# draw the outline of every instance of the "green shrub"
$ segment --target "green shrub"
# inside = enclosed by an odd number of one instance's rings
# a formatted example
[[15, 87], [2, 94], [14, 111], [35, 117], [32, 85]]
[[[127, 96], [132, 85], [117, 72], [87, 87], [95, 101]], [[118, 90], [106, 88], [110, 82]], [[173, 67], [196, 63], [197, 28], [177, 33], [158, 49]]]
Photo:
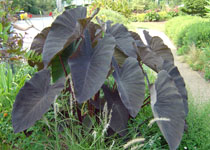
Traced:
[[98, 12], [98, 17], [104, 21], [109, 20], [113, 21], [115, 23], [127, 24], [128, 23], [128, 19], [124, 16], [119, 13], [112, 10], [105, 9], [101, 9], [99, 13]]
[[47, 11], [51, 11], [56, 8], [56, 1], [46, 0], [26, 0], [28, 1], [22, 0], [13, 0], [13, 7], [17, 7], [17, 6], [23, 9], [24, 11], [29, 12], [33, 14], [40, 14], [40, 10], [42, 12]]
[[146, 13], [135, 14], [135, 12], [130, 18], [131, 21], [134, 22], [144, 22], [145, 21], [145, 17]]
[[185, 32], [186, 31], [185, 35], [183, 39], [182, 44], [180, 42], [180, 46], [185, 45], [189, 45], [196, 44], [194, 45], [198, 48], [202, 48], [201, 47], [208, 44], [209, 42], [210, 44], [210, 22], [207, 22], [203, 21], [205, 22], [200, 22], [193, 24], [187, 28], [186, 28]]
[[160, 21], [165, 21], [169, 19], [170, 18], [171, 18], [166, 11], [160, 11], [162, 12], [158, 12], [158, 13], [160, 17]]
[[122, 15], [123, 15], [128, 18], [128, 16], [129, 18], [132, 12], [129, 2], [126, 0], [119, 0], [115, 1], [111, 0], [94, 0], [91, 5], [90, 7], [94, 8], [92, 9], [98, 8], [107, 9], [118, 12]]
[[129, 19], [129, 20], [133, 22], [137, 22], [139, 20], [137, 18], [138, 14], [134, 13], [132, 13], [132, 14]]
[[207, 4], [206, 0], [183, 0], [184, 4], [184, 6], [181, 10], [186, 13], [190, 15], [194, 15], [205, 16], [206, 12], [205, 6], [206, 6]]
[[115, 11], [107, 9], [103, 9], [98, 13], [98, 17], [99, 17], [105, 21], [106, 20], [111, 20], [115, 23], [120, 23], [124, 24], [128, 23], [128, 19], [126, 17]]
[[145, 18], [146, 14], [144, 13], [140, 13], [142, 14], [138, 14], [137, 17], [138, 22], [144, 22], [145, 20]]
[[208, 81], [210, 78], [210, 67], [209, 63], [210, 57], [210, 30], [209, 25], [210, 27], [210, 22], [208, 19], [204, 19], [200, 17], [192, 16], [179, 16], [181, 17], [176, 17], [170, 20], [166, 23], [166, 32], [176, 45], [177, 45], [178, 49], [178, 54], [180, 55], [187, 54], [186, 56], [187, 62], [193, 70], [198, 70], [204, 72], [204, 76]]
[[198, 22], [204, 20], [200, 17], [186, 16], [177, 16], [179, 17], [175, 17], [167, 22], [166, 25], [165, 31], [167, 35], [171, 38], [176, 45], [178, 46], [182, 45], [180, 44], [182, 41], [185, 33], [186, 33], [185, 31], [190, 25]]
[[210, 63], [208, 63], [205, 68], [205, 78], [206, 80], [210, 80]]
[[145, 21], [159, 21], [160, 20], [160, 16], [157, 12], [153, 11], [146, 13], [146, 14], [144, 18]]
[[168, 16], [173, 17], [175, 17], [179, 15], [179, 11], [178, 7], [173, 7], [175, 8], [169, 9], [168, 14]]

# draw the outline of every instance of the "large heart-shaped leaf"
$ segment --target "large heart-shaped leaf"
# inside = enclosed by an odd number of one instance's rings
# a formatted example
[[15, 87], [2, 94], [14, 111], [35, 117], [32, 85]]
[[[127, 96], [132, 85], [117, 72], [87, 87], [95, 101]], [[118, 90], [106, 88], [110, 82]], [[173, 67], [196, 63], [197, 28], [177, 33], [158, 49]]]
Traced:
[[64, 83], [65, 79], [63, 78], [59, 80], [54, 84], [50, 86], [50, 71], [45, 69], [37, 73], [28, 81], [25, 84], [21, 89], [16, 98], [15, 102], [13, 106], [12, 117], [12, 122], [14, 130], [15, 133], [20, 132], [27, 129], [33, 125], [37, 120], [41, 119], [42, 115], [48, 110], [55, 99], [56, 95], [57, 95], [61, 92], [64, 87]]
[[101, 31], [101, 27], [99, 25], [92, 22], [90, 22], [88, 26], [88, 29], [90, 33], [91, 37], [91, 41], [97, 41], [99, 37], [97, 37], [99, 31]]
[[63, 50], [67, 47], [75, 40], [80, 37], [82, 30], [81, 31], [81, 26], [78, 22], [79, 19], [82, 19], [86, 17], [86, 12], [87, 12], [86, 8], [82, 7], [80, 7], [73, 9], [64, 11], [62, 15], [58, 16], [54, 22], [53, 21], [52, 26], [48, 34], [44, 47], [43, 56], [43, 60], [45, 68], [46, 68], [54, 57]]
[[164, 44], [163, 40], [159, 37], [155, 36], [156, 37], [151, 37], [149, 34], [149, 32], [144, 30], [143, 32], [145, 36], [146, 42], [147, 40], [148, 45], [144, 45], [141, 41], [142, 40], [138, 40], [137, 44], [138, 50], [138, 55], [144, 64], [145, 64], [155, 71], [158, 72], [162, 70], [162, 67], [164, 60], [171, 61], [169, 62], [174, 63], [174, 59], [172, 54], [170, 48], [168, 48], [168, 46]]
[[158, 72], [162, 69], [163, 61], [163, 59], [158, 55], [146, 46], [138, 45], [138, 55], [140, 59], [144, 64], [148, 66], [155, 71]]
[[119, 68], [114, 58], [112, 62], [115, 71], [114, 71], [113, 75], [116, 81], [119, 94], [124, 105], [128, 110], [130, 114], [132, 117], [136, 117], [142, 105], [144, 100], [145, 88], [144, 75], [140, 67], [138, 61], [134, 58], [130, 57], [126, 59], [122, 67], [123, 68]]
[[34, 50], [36, 53], [41, 54], [43, 51], [44, 44], [46, 39], [51, 27], [47, 27], [45, 28], [40, 32], [42, 33], [37, 34], [33, 40], [32, 44], [31, 45], [30, 50]]
[[97, 15], [100, 9], [98, 8], [97, 8], [90, 17], [82, 19], [79, 19], [78, 21], [83, 29], [85, 29], [90, 22], [95, 16], [96, 15]]
[[[50, 29], [50, 27], [46, 27], [48, 28], [44, 28], [41, 32], [42, 33], [37, 34], [33, 40], [32, 44], [31, 45], [30, 50], [32, 50], [36, 52], [38, 54], [42, 54], [45, 41]], [[33, 67], [36, 65], [38, 66], [38, 70], [39, 70], [43, 69], [44, 66], [43, 62], [36, 62], [29, 60], [28, 61], [29, 65]]]
[[175, 66], [173, 66], [173, 64], [167, 61], [164, 61], [163, 67], [164, 71], [165, 69], [173, 79], [175, 83], [177, 88], [183, 99], [185, 111], [186, 116], [187, 115], [189, 110], [188, 109], [188, 100], [187, 91], [186, 89], [184, 80], [181, 75], [177, 67]]
[[69, 63], [71, 71], [73, 82], [74, 83], [75, 95], [78, 102], [81, 103], [89, 99], [100, 89], [103, 84], [110, 69], [111, 60], [114, 52], [115, 43], [115, 39], [110, 35], [106, 34], [103, 39], [99, 40], [98, 41], [97, 45], [93, 48], [92, 49], [92, 44], [90, 39], [90, 35], [87, 29], [85, 32], [85, 38], [84, 43], [83, 43], [78, 55], [74, 57], [69, 59]]
[[166, 60], [171, 62], [174, 63], [174, 60], [173, 55], [170, 49], [167, 45], [165, 45], [163, 41], [160, 37], [156, 36], [152, 37], [150, 36], [148, 31], [144, 30], [143, 32], [145, 36], [147, 42], [150, 49], [158, 55], [164, 59], [162, 60]]
[[116, 24], [112, 26], [111, 26], [108, 24], [106, 32], [111, 34], [115, 37], [117, 48], [122, 51], [122, 52], [128, 56], [132, 57], [137, 58], [137, 54], [136, 49], [135, 50], [133, 43], [134, 45], [135, 41], [132, 37], [130, 33], [124, 25], [120, 24]]
[[182, 97], [179, 93], [173, 80], [169, 74], [164, 70], [163, 70], [158, 73], [158, 77], [154, 85], [150, 88], [151, 98], [151, 105], [154, 117], [157, 118], [165, 118], [169, 119], [169, 121], [161, 120], [157, 121], [157, 123], [169, 146], [171, 150], [176, 150], [178, 147], [181, 140], [184, 129], [185, 121], [185, 114], [183, 101]]
[[126, 135], [127, 133], [127, 125], [129, 117], [129, 115], [128, 111], [123, 104], [120, 98], [118, 91], [116, 89], [113, 93], [107, 86], [103, 85], [102, 88], [105, 95], [105, 98], [107, 101], [108, 110], [111, 111], [111, 118], [109, 126], [117, 133], [122, 136]]

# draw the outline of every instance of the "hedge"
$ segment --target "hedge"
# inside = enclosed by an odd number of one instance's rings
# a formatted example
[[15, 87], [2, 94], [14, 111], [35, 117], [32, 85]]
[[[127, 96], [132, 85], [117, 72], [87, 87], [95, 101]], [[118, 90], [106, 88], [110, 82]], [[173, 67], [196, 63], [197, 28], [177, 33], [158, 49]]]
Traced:
[[[178, 48], [178, 54], [182, 55], [184, 54], [188, 54], [185, 56], [189, 59], [187, 60], [191, 59], [192, 60], [188, 61], [191, 67], [195, 70], [199, 70], [204, 72], [205, 73], [205, 77], [206, 79], [210, 79], [210, 53], [209, 55], [210, 49], [210, 20], [199, 17], [193, 16], [180, 16], [172, 19], [167, 22], [165, 27], [165, 31], [168, 36], [172, 39], [174, 43]], [[197, 65], [195, 61], [192, 61], [194, 57], [199, 62]], [[195, 54], [195, 50], [197, 51]], [[196, 54], [197, 56], [194, 55]]]
[[200, 17], [192, 16], [180, 16], [172, 19], [167, 22], [166, 25], [165, 31], [168, 36], [172, 39], [174, 43], [178, 48], [182, 48], [185, 47], [183, 53], [187, 52], [187, 47], [188, 47], [193, 44], [195, 44], [196, 47], [201, 48], [203, 44], [204, 45], [208, 44], [210, 40], [210, 22], [208, 19], [204, 19]]

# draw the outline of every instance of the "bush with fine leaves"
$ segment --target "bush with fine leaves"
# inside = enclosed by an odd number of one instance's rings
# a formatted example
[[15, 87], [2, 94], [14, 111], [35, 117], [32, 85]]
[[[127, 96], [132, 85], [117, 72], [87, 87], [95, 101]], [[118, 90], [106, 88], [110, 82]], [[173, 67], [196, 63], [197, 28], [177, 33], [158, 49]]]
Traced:
[[190, 15], [192, 15], [205, 16], [207, 12], [205, 8], [206, 5], [207, 7], [207, 3], [206, 0], [184, 0], [183, 3], [184, 1], [184, 6], [181, 10], [186, 13]]

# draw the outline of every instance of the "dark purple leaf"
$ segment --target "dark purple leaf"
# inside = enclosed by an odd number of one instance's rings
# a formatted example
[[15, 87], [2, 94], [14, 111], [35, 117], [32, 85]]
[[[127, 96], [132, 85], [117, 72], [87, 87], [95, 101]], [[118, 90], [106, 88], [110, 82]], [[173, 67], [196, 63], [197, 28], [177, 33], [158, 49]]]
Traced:
[[158, 77], [154, 85], [150, 88], [151, 98], [151, 105], [154, 117], [157, 118], [162, 118], [169, 119], [168, 121], [162, 120], [157, 121], [157, 123], [169, 146], [171, 150], [176, 150], [178, 147], [181, 140], [184, 129], [185, 121], [185, 114], [183, 101], [182, 97], [178, 91], [178, 90], [173, 80], [169, 74], [164, 70], [163, 70], [158, 73]]
[[106, 34], [104, 38], [99, 40], [97, 45], [93, 48], [92, 49], [92, 45], [89, 33], [86, 29], [85, 34], [85, 38], [84, 43], [83, 43], [78, 55], [73, 58], [69, 58], [69, 63], [73, 80], [76, 98], [79, 103], [81, 103], [91, 98], [100, 89], [103, 84], [110, 69], [110, 67], [112, 56], [114, 52], [115, 42], [114, 38], [110, 35]]
[[[30, 50], [32, 50], [36, 52], [38, 54], [42, 54], [45, 41], [50, 29], [50, 27], [46, 27], [48, 28], [44, 28], [41, 32], [42, 33], [37, 34], [33, 40], [32, 44], [31, 45]], [[38, 66], [38, 70], [40, 70], [44, 68], [44, 66], [43, 62], [37, 62], [30, 60], [28, 60], [29, 65], [33, 67], [36, 65]]]
[[112, 26], [106, 26], [108, 27], [106, 31], [108, 33], [112, 34], [114, 37], [116, 41], [117, 48], [122, 51], [122, 52], [128, 56], [132, 57], [137, 58], [137, 52], [135, 48], [134, 47], [135, 40], [132, 37], [130, 33], [124, 25], [120, 24], [116, 24]]
[[184, 80], [181, 75], [177, 67], [175, 66], [173, 66], [173, 64], [167, 61], [164, 61], [163, 69], [166, 70], [173, 79], [175, 83], [177, 88], [183, 99], [185, 111], [186, 116], [187, 115], [189, 110], [188, 109], [188, 100], [187, 91], [186, 89]]
[[111, 118], [109, 126], [117, 133], [122, 136], [126, 135], [127, 133], [127, 125], [129, 117], [129, 115], [128, 111], [123, 104], [120, 98], [117, 90], [116, 89], [113, 93], [107, 86], [103, 85], [102, 88], [104, 92], [105, 98], [107, 101], [108, 110], [111, 112]]
[[144, 75], [140, 67], [138, 61], [134, 58], [130, 57], [126, 59], [122, 67], [123, 68], [119, 68], [116, 62], [114, 58], [112, 62], [115, 72], [113, 74], [114, 77], [116, 81], [119, 94], [124, 105], [128, 110], [130, 114], [132, 117], [136, 117], [142, 105], [144, 100], [145, 88]]
[[144, 64], [148, 66], [155, 71], [158, 72], [162, 69], [163, 59], [158, 55], [150, 49], [148, 47], [144, 46], [142, 47], [138, 47], [138, 52], [140, 59]]
[[143, 32], [145, 36], [146, 42], [147, 40], [148, 45], [144, 45], [142, 41], [140, 40], [136, 41], [136, 42], [138, 49], [138, 55], [144, 64], [145, 64], [155, 71], [158, 72], [162, 70], [162, 67], [164, 60], [171, 61], [169, 62], [174, 63], [174, 59], [172, 54], [170, 48], [168, 48], [168, 46], [164, 44], [163, 40], [159, 37], [155, 36], [156, 37], [151, 37], [149, 34], [149, 32], [144, 30]]
[[50, 30], [50, 27], [46, 27], [48, 28], [44, 28], [41, 32], [42, 33], [37, 34], [33, 40], [32, 44], [31, 45], [30, 50], [34, 50], [36, 53], [41, 54], [43, 51], [44, 44], [48, 34]]
[[41, 119], [41, 118], [45, 112], [46, 113], [49, 108], [54, 101], [57, 94], [58, 96], [64, 87], [64, 84], [65, 78], [58, 80], [55, 84], [51, 85], [50, 84], [50, 71], [48, 70], [43, 70], [39, 72], [38, 72], [28, 81], [25, 84], [21, 89], [16, 98], [15, 102], [13, 106], [12, 117], [12, 122], [14, 130], [15, 133], [20, 132], [27, 129], [33, 125], [37, 120]]
[[143, 31], [144, 34], [149, 47], [149, 48], [162, 58], [165, 61], [166, 60], [171, 62], [174, 63], [173, 53], [172, 55], [170, 48], [166, 45], [165, 45], [163, 41], [160, 37], [156, 36], [152, 37], [149, 35], [148, 31], [143, 30], [145, 31]]
[[45, 68], [46, 68], [54, 57], [63, 50], [67, 47], [74, 41], [78, 38], [79, 38], [82, 33], [81, 26], [78, 21], [79, 19], [83, 19], [86, 18], [86, 12], [87, 12], [86, 8], [82, 7], [80, 7], [73, 9], [64, 11], [62, 15], [58, 16], [54, 22], [53, 21], [52, 26], [48, 34], [44, 47], [43, 56], [43, 60]]

